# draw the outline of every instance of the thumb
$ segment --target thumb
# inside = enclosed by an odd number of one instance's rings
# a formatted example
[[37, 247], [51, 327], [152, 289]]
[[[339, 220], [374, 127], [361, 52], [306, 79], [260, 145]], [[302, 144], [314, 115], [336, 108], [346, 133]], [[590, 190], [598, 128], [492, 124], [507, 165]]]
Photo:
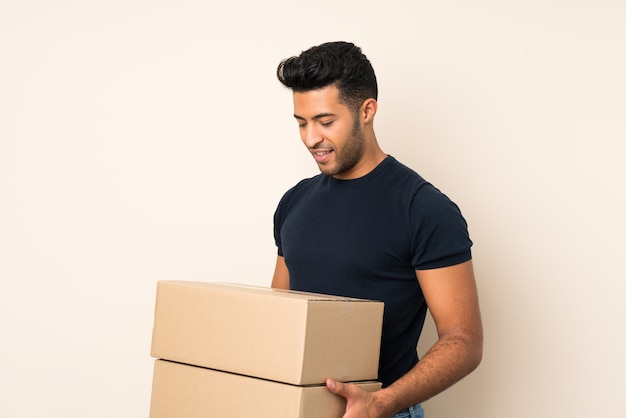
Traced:
[[344, 383], [336, 381], [332, 379], [328, 378], [327, 380], [326, 378], [326, 385], [327, 387], [331, 392], [344, 397], [347, 397], [346, 389], [346, 385]]

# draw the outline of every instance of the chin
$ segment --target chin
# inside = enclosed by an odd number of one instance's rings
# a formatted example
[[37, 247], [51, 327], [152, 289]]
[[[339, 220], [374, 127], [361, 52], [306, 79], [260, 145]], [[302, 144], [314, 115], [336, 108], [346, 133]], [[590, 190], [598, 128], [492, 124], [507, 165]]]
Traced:
[[341, 171], [334, 169], [326, 167], [323, 167], [319, 166], [319, 169], [322, 174], [330, 176], [334, 176], [341, 173]]

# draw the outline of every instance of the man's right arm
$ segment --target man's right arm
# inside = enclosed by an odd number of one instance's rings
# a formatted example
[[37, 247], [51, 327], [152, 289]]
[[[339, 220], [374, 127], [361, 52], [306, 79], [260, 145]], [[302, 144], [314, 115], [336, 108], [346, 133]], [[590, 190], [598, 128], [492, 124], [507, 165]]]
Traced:
[[289, 290], [290, 288], [289, 273], [283, 256], [277, 256], [277, 260], [273, 277], [271, 287], [274, 288]]

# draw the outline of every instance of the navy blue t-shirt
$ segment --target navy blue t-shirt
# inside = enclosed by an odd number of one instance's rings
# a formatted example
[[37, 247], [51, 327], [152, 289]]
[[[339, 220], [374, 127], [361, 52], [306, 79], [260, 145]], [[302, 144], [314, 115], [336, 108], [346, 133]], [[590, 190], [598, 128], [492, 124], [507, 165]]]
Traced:
[[284, 257], [289, 272], [291, 289], [296, 290], [383, 301], [385, 303], [379, 377], [384, 386], [388, 386], [407, 372], [418, 362], [416, 347], [423, 325], [427, 307], [414, 270], [445, 267], [471, 260], [471, 241], [468, 234], [467, 225], [458, 208], [453, 202], [414, 171], [389, 156], [371, 172], [362, 178], [350, 180], [338, 180], [331, 176], [321, 174], [300, 182], [283, 196], [274, 215], [274, 233], [279, 255]]

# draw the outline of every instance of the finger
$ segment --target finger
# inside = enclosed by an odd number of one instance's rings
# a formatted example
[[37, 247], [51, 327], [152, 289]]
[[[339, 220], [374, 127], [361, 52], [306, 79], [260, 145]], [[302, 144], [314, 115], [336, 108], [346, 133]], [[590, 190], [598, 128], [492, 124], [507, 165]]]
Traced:
[[343, 388], [343, 384], [334, 380], [329, 378], [330, 379], [326, 379], [326, 385], [328, 389], [332, 392], [339, 395]]
[[358, 388], [354, 385], [350, 384], [346, 384], [332, 379], [326, 379], [326, 386], [331, 392], [341, 396], [347, 399], [353, 398], [358, 396], [359, 392]]

